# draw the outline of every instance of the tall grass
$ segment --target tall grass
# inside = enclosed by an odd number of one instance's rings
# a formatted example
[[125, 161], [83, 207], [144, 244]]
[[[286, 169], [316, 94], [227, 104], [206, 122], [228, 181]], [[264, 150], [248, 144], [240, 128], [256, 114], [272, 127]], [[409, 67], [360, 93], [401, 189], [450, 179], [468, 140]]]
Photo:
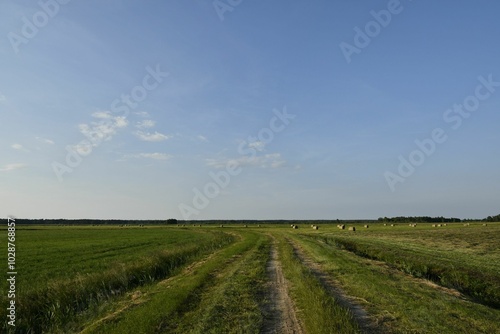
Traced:
[[425, 253], [406, 250], [396, 244], [385, 244], [373, 242], [356, 240], [349, 238], [334, 237], [332, 238], [324, 238], [324, 241], [329, 244], [334, 245], [338, 248], [347, 250], [357, 255], [371, 259], [383, 261], [402, 271], [419, 278], [424, 278], [435, 282], [443, 286], [455, 289], [469, 296], [473, 299], [488, 306], [500, 309], [500, 273], [494, 273], [473, 267], [462, 261], [444, 261], [434, 255], [432, 249]]
[[265, 292], [266, 272], [265, 268], [270, 254], [270, 246], [269, 237], [261, 235], [255, 236], [245, 236], [252, 239], [253, 247], [246, 253], [240, 253], [241, 257], [235, 258], [232, 264], [223, 268], [203, 291], [200, 302], [196, 308], [183, 315], [179, 327], [165, 332], [172, 333], [190, 333], [194, 334], [217, 333], [259, 333], [264, 320], [264, 316], [261, 310]]
[[[86, 327], [84, 333], [192, 333], [198, 325], [215, 326], [215, 320], [211, 317], [207, 317], [208, 325], [204, 322], [198, 323], [205, 313], [212, 314], [212, 305], [217, 311], [227, 302], [225, 292], [229, 291], [223, 288], [222, 301], [217, 298], [221, 295], [211, 293], [220, 287], [227, 287], [226, 283], [231, 285], [232, 277], [228, 277], [226, 273], [235, 271], [248, 252], [255, 248], [258, 241], [262, 237], [255, 233], [247, 232], [234, 232], [239, 237], [237, 241], [201, 261], [194, 269], [172, 277], [168, 284], [157, 284], [149, 286], [143, 290], [147, 296], [147, 302], [142, 303], [110, 317], [105, 321], [96, 322]], [[231, 309], [224, 312], [235, 313], [231, 316], [237, 321], [241, 315], [241, 309]], [[241, 302], [239, 306], [246, 309], [248, 299], [244, 298], [247, 302]], [[238, 332], [238, 325], [233, 325], [234, 330]], [[220, 332], [226, 332], [223, 328]], [[205, 327], [204, 330], [211, 330]]]
[[[17, 311], [19, 317], [16, 323], [16, 332], [29, 333], [40, 333], [45, 332], [52, 328], [63, 328], [79, 313], [97, 305], [113, 296], [121, 294], [135, 287], [153, 282], [171, 275], [176, 269], [202, 255], [229, 244], [235, 239], [232, 235], [217, 233], [211, 240], [201, 242], [197, 245], [188, 245], [171, 250], [158, 251], [150, 257], [129, 263], [124, 263], [101, 273], [94, 273], [86, 275], [81, 275], [69, 280], [59, 281], [54, 281], [44, 288], [20, 295], [17, 299]], [[8, 330], [5, 322], [3, 329]]]
[[290, 281], [292, 287], [291, 292], [297, 305], [307, 333], [315, 333], [319, 334], [324, 333], [360, 333], [360, 329], [354, 319], [353, 315], [347, 308], [340, 306], [321, 284], [319, 280], [310, 269], [305, 266], [296, 255], [292, 246], [289, 242], [280, 237], [279, 248], [280, 260], [281, 260], [285, 277]]

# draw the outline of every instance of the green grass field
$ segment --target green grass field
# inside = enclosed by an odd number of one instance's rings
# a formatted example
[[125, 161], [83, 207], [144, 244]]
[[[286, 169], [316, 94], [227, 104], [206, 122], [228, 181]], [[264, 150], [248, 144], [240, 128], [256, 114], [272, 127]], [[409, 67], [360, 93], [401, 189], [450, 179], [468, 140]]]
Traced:
[[[294, 230], [288, 225], [262, 225], [242, 225], [166, 226], [17, 226], [16, 237], [16, 311], [17, 317], [15, 330], [4, 320], [2, 332], [25, 333], [269, 333], [277, 332], [330, 333], [500, 333], [500, 224], [450, 224], [435, 228], [429, 224], [385, 226], [376, 223], [367, 228], [355, 224], [356, 231], [340, 230], [333, 224], [322, 224], [317, 231], [304, 223]], [[8, 282], [2, 279], [1, 316], [6, 319]]]

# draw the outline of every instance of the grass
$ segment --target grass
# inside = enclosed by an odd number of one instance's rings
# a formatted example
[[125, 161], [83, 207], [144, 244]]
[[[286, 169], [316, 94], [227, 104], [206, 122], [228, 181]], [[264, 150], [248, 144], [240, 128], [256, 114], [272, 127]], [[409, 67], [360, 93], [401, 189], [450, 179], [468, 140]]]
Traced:
[[[217, 226], [203, 227], [130, 227], [122, 228], [111, 226], [65, 227], [21, 226], [17, 231], [17, 333], [65, 333], [69, 332], [102, 333], [259, 333], [268, 319], [271, 302], [267, 297], [267, 266], [272, 246], [277, 249], [292, 300], [297, 309], [297, 317], [307, 333], [360, 333], [356, 320], [349, 310], [341, 306], [301, 255], [297, 255], [297, 247], [311, 261], [315, 262], [329, 278], [366, 310], [382, 333], [500, 333], [499, 287], [500, 277], [500, 224], [473, 224], [464, 228], [462, 224], [450, 224], [446, 227], [433, 228], [428, 224], [419, 224], [415, 229], [402, 224], [395, 227], [373, 225], [366, 229], [359, 225], [356, 232], [338, 229], [333, 225], [320, 225], [320, 230], [312, 230], [309, 225], [301, 224], [296, 231], [285, 225], [242, 226], [225, 224], [222, 229]], [[6, 306], [6, 294], [2, 292], [1, 303]], [[465, 296], [443, 287], [460, 290]], [[5, 318], [5, 307], [1, 307], [0, 315]], [[0, 285], [5, 292], [6, 282], [2, 281]], [[8, 332], [5, 322], [1, 332]]]
[[[172, 248], [184, 244], [194, 244], [200, 241], [207, 241], [212, 237], [201, 228], [179, 229], [151, 227], [147, 228], [131, 227], [121, 228], [117, 226], [103, 227], [47, 227], [41, 226], [29, 227], [19, 226], [16, 232], [17, 256], [17, 267], [20, 274], [17, 279], [18, 288], [24, 293], [46, 286], [48, 282], [55, 280], [63, 280], [107, 270], [111, 267], [143, 258], [162, 250]], [[0, 286], [2, 290], [6, 287], [6, 283], [2, 279]]]
[[[416, 277], [429, 279], [443, 286], [455, 289], [469, 296], [478, 302], [500, 309], [500, 256], [495, 230], [479, 228], [466, 230], [460, 229], [430, 231], [426, 230], [414, 233], [411, 239], [407, 233], [399, 235], [384, 234], [386, 235], [372, 234], [369, 239], [364, 236], [358, 237], [340, 237], [324, 238], [325, 242], [333, 244], [361, 256], [386, 262], [396, 268]], [[458, 244], [464, 243], [482, 246], [473, 248], [467, 247], [454, 247]]]
[[265, 293], [264, 288], [266, 280], [265, 266], [269, 258], [270, 245], [269, 238], [259, 234], [258, 238], [252, 237], [254, 246], [250, 250], [217, 274], [211, 282], [211, 285], [204, 289], [197, 306], [183, 315], [178, 326], [173, 330], [166, 331], [172, 333], [259, 333], [265, 316], [263, 313]]
[[480, 304], [472, 303], [440, 289], [427, 284], [425, 280], [417, 280], [399, 271], [392, 269], [380, 262], [360, 257], [350, 252], [343, 251], [332, 245], [327, 244], [319, 237], [302, 236], [302, 244], [322, 266], [326, 272], [338, 282], [347, 294], [354, 297], [368, 312], [383, 333], [499, 333], [500, 312], [496, 310]]
[[360, 329], [353, 319], [353, 316], [349, 310], [339, 305], [335, 300], [325, 289], [321, 284], [318, 279], [298, 258], [295, 254], [292, 245], [281, 235], [278, 244], [280, 257], [282, 264], [285, 277], [290, 281], [292, 298], [294, 299], [299, 310], [302, 321], [307, 333], [360, 333]]
[[[84, 333], [148, 333], [199, 332], [203, 333], [240, 331], [240, 329], [259, 328], [259, 312], [254, 300], [255, 287], [252, 283], [252, 276], [257, 280], [262, 279], [261, 274], [257, 271], [245, 280], [245, 272], [251, 271], [250, 264], [254, 261], [263, 261], [251, 258], [259, 254], [256, 250], [261, 249], [262, 237], [254, 233], [241, 233], [242, 239], [234, 244], [217, 252], [207, 259], [193, 270], [184, 273], [173, 278], [167, 282], [163, 282], [144, 290], [145, 301], [131, 308], [116, 314], [105, 321], [90, 325]], [[241, 284], [226, 282], [225, 278], [232, 279], [236, 278]]]
[[[22, 314], [16, 324], [16, 330], [28, 333], [36, 333], [50, 329], [54, 331], [63, 330], [80, 313], [98, 305], [106, 300], [138, 286], [150, 283], [174, 273], [177, 268], [194, 260], [201, 255], [209, 253], [233, 241], [233, 237], [222, 233], [209, 233], [205, 232], [203, 236], [194, 232], [189, 232], [195, 236], [191, 242], [183, 243], [187, 238], [179, 238], [175, 231], [171, 231], [171, 241], [176, 240], [175, 249], [149, 251], [147, 257], [136, 258], [132, 261], [120, 262], [113, 261], [114, 265], [104, 271], [89, 273], [85, 275], [77, 275], [73, 278], [67, 279], [56, 278], [49, 281], [45, 287], [37, 286], [17, 296], [17, 304], [18, 314]], [[75, 252], [74, 262], [78, 261], [78, 255], [85, 260], [85, 254], [79, 254]], [[73, 267], [79, 267], [78, 263]]]

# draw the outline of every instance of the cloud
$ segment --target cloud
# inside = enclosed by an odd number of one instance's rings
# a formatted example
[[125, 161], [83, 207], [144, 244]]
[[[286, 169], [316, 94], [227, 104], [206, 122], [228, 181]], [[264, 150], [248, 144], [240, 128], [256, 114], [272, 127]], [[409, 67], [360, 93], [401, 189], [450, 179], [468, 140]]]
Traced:
[[145, 120], [143, 121], [137, 122], [136, 127], [140, 129], [150, 128], [155, 126], [156, 122], [152, 120]]
[[154, 142], [163, 141], [171, 138], [172, 136], [165, 135], [158, 132], [150, 133], [148, 132], [138, 131], [134, 133], [141, 139], [141, 140], [146, 141]]
[[138, 157], [147, 158], [158, 160], [167, 160], [171, 158], [173, 156], [163, 153], [140, 153]]
[[36, 137], [36, 139], [46, 144], [54, 145], [56, 143], [52, 140], [40, 137]]
[[264, 151], [266, 145], [267, 144], [261, 141], [256, 141], [251, 143], [250, 144], [249, 142], [248, 147], [253, 148], [258, 151]]
[[116, 127], [121, 128], [126, 127], [128, 125], [128, 121], [125, 116], [117, 116], [119, 117], [114, 117], [115, 123], [116, 121], [115, 125]]
[[162, 160], [164, 161], [169, 159], [173, 157], [170, 154], [154, 152], [156, 153], [143, 153], [128, 155], [124, 155], [121, 160], [121, 161], [125, 161], [131, 158], [136, 158], [138, 159], [143, 158], [157, 160]]
[[87, 138], [92, 138], [93, 146], [97, 146], [103, 141], [109, 140], [117, 133], [117, 129], [125, 127], [128, 125], [128, 120], [123, 116], [112, 117], [114, 116], [107, 117], [106, 115], [109, 115], [109, 112], [98, 112], [91, 115], [101, 120], [97, 122], [91, 122], [91, 125], [87, 124], [78, 124], [79, 131]]
[[4, 96], [1, 92], [0, 95], [0, 102], [3, 102], [7, 100], [5, 94]]
[[198, 135], [197, 137], [200, 141], [207, 142], [208, 142], [208, 140], [205, 136], [201, 135]]
[[16, 143], [15, 143], [11, 145], [11, 148], [17, 150], [25, 152], [30, 152], [30, 150], [26, 149], [23, 145]]
[[262, 168], [270, 168], [275, 169], [283, 166], [287, 163], [282, 158], [280, 153], [273, 153], [260, 156], [251, 157], [247, 156], [243, 156], [239, 158], [232, 158], [234, 159], [227, 158], [216, 160], [218, 159], [207, 159], [206, 164], [211, 167], [219, 169], [225, 168], [229, 164], [234, 164], [243, 167], [248, 166]]
[[134, 112], [134, 114], [138, 115], [138, 116], [146, 118], [146, 117], [150, 117], [149, 113], [145, 112], [146, 111], [142, 111], [140, 112]]
[[79, 143], [70, 147], [81, 156], [86, 156], [90, 154], [92, 151], [92, 149], [93, 145], [88, 141], [83, 141]]
[[5, 172], [20, 169], [27, 167], [27, 165], [23, 163], [14, 163], [12, 164], [8, 164], [3, 166], [3, 168], [0, 168], [0, 172]]
[[97, 118], [104, 119], [108, 119], [112, 117], [110, 112], [108, 111], [97, 111], [99, 112], [95, 112], [90, 116]]

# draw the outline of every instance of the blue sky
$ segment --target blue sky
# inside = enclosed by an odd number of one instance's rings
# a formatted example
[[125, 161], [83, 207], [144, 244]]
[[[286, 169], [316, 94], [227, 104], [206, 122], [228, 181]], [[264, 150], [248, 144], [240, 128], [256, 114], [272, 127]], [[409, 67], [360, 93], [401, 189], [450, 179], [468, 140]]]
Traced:
[[[31, 218], [204, 219], [340, 219], [406, 215], [450, 216], [472, 218], [498, 214], [500, 193], [500, 132], [500, 44], [499, 2], [491, 1], [460, 3], [449, 1], [247, 1], [80, 1], [45, 0], [0, 2], [0, 215]], [[357, 49], [348, 55], [342, 45]], [[460, 114], [454, 105], [469, 107]], [[436, 128], [442, 136], [432, 137]], [[222, 177], [216, 184], [213, 174]]]

